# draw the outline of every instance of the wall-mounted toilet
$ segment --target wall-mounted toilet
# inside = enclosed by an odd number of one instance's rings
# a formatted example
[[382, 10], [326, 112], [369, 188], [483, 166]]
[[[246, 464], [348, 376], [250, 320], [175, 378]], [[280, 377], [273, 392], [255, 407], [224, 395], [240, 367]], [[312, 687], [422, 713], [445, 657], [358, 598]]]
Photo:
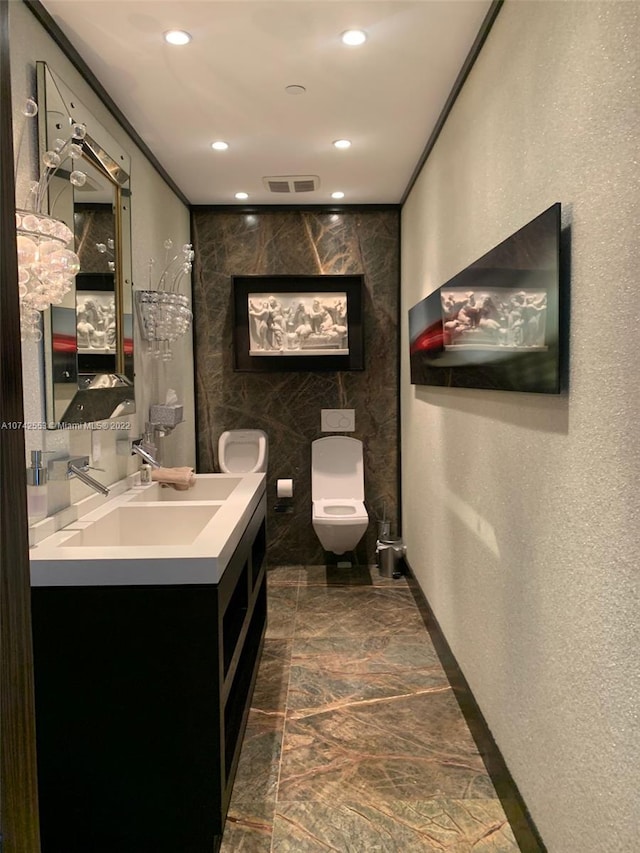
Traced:
[[266, 472], [268, 461], [268, 437], [264, 431], [255, 429], [237, 430], [226, 431], [221, 434], [218, 444], [218, 459], [221, 472], [225, 473], [240, 474]]
[[363, 451], [361, 441], [347, 436], [340, 435], [317, 439], [312, 444], [312, 525], [324, 550], [339, 555], [349, 551], [353, 551], [367, 529], [369, 519], [364, 503]]

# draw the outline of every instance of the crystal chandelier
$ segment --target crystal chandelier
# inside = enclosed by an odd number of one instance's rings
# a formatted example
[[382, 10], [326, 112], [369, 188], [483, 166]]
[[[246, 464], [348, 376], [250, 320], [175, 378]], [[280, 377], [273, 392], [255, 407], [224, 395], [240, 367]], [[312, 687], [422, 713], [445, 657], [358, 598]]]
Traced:
[[[53, 149], [44, 153], [41, 180], [31, 183], [29, 198], [24, 208], [16, 208], [17, 253], [18, 258], [21, 334], [23, 340], [39, 341], [43, 338], [40, 326], [40, 312], [52, 305], [59, 304], [72, 286], [80, 265], [77, 255], [67, 247], [74, 237], [73, 232], [65, 223], [43, 212], [47, 199], [51, 179], [58, 168], [68, 159], [74, 161], [82, 156], [82, 142], [87, 131], [82, 124], [72, 124], [71, 137], [66, 140], [57, 139]], [[37, 116], [38, 106], [34, 100], [28, 98], [23, 113], [28, 119]], [[69, 179], [73, 186], [83, 186], [87, 176], [78, 170], [72, 170]]]
[[168, 361], [173, 358], [171, 344], [186, 332], [190, 328], [192, 317], [188, 297], [178, 292], [180, 286], [184, 277], [190, 274], [195, 254], [191, 244], [184, 244], [180, 252], [169, 260], [173, 244], [172, 240], [168, 239], [163, 243], [166, 251], [165, 265], [154, 290], [152, 283], [152, 271], [155, 264], [155, 259], [149, 259], [149, 289], [135, 291], [135, 298], [139, 325], [142, 338], [147, 341], [149, 354], [153, 357]]

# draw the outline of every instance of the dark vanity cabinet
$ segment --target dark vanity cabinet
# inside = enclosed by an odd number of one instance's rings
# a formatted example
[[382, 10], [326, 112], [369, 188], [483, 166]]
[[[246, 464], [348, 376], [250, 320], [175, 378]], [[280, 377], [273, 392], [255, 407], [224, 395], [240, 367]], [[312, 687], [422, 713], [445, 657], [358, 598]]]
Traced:
[[211, 853], [219, 847], [258, 666], [266, 624], [264, 499], [254, 514], [218, 585], [39, 587], [32, 589], [39, 793], [43, 853]]

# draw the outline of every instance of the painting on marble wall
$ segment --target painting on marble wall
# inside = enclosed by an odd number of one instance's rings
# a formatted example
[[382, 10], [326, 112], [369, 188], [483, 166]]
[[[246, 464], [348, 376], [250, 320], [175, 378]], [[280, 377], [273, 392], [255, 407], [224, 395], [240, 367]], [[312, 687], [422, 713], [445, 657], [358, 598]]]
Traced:
[[300, 276], [277, 275], [273, 276], [233, 276], [234, 338], [234, 369], [240, 371], [317, 370], [363, 370], [362, 290], [363, 275], [322, 275]]
[[546, 393], [560, 393], [559, 254], [560, 230], [560, 203], [551, 207], [409, 310], [411, 383], [416, 384]]

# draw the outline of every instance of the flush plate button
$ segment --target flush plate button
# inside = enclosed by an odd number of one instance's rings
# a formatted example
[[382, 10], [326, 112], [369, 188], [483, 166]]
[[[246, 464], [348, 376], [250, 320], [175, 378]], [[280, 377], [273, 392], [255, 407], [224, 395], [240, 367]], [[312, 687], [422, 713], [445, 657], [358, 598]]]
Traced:
[[351, 432], [355, 431], [355, 409], [321, 409], [321, 432]]

